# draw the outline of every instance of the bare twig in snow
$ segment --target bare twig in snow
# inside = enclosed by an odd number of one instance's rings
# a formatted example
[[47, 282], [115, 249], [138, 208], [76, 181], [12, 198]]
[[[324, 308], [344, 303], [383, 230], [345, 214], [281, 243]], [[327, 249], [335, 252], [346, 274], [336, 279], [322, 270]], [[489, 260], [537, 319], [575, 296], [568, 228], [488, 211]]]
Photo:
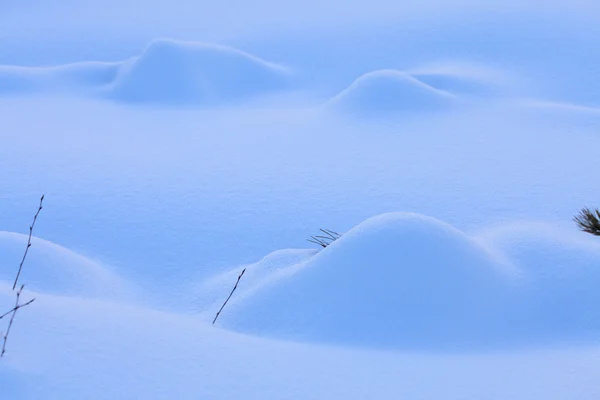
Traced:
[[307, 241], [314, 243], [324, 248], [325, 248], [333, 242], [341, 237], [341, 234], [327, 229], [320, 229], [326, 236], [321, 235], [311, 236]]
[[3, 342], [2, 349], [0, 353], [0, 357], [3, 357], [6, 351], [6, 346], [9, 334], [13, 324], [15, 316], [18, 310], [32, 303], [35, 299], [35, 298], [23, 304], [19, 304], [20, 297], [22, 292], [24, 288], [23, 284], [16, 294], [16, 300], [15, 305], [12, 310], [0, 316], [0, 320], [11, 313], [11, 316], [6, 332], [3, 337]]
[[237, 288], [240, 281], [246, 270], [246, 268], [245, 267], [238, 277], [236, 282], [235, 285], [227, 298], [217, 313], [212, 323], [214, 325], [222, 311], [230, 299]]
[[[6, 346], [9, 334], [11, 330], [16, 314], [18, 310], [31, 304], [36, 299], [34, 298], [23, 304], [19, 304], [21, 295], [24, 289], [24, 285], [22, 285], [16, 293], [16, 299], [14, 307], [9, 311], [1, 315], [0, 316], [0, 320], [7, 316], [11, 315], [6, 332], [3, 336], [3, 344], [0, 353], [0, 358], [3, 357], [6, 351]], [[16, 287], [25, 261], [28, 254], [28, 251], [31, 246], [31, 240], [35, 224], [43, 206], [44, 195], [42, 195], [40, 199], [40, 203], [37, 211], [29, 228], [29, 233], [28, 242], [21, 261], [19, 267], [12, 289], [14, 291]]]
[[27, 256], [29, 248], [31, 247], [31, 240], [34, 227], [40, 212], [42, 210], [43, 206], [44, 195], [42, 195], [40, 201], [39, 207], [35, 215], [32, 223], [29, 228], [29, 234], [27, 246], [20, 264], [12, 289], [15, 290], [22, 270], [23, 265]]

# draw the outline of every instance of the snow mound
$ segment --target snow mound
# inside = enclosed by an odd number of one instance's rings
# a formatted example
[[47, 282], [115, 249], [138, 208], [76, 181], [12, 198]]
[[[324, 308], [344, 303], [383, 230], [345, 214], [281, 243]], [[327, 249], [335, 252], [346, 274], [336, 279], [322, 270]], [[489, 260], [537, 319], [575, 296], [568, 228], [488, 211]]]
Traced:
[[[134, 298], [136, 290], [129, 284], [100, 264], [54, 243], [38, 238], [32, 237], [32, 246], [29, 251], [21, 275], [19, 282], [26, 285], [28, 289], [45, 293], [113, 300], [130, 300]], [[0, 280], [12, 285], [28, 239], [27, 235], [12, 232], [0, 231]]]
[[244, 332], [298, 340], [372, 346], [395, 346], [402, 347], [472, 345], [484, 340], [498, 328], [498, 315], [502, 313], [502, 303], [518, 278], [515, 270], [501, 263], [479, 243], [452, 227], [435, 219], [416, 214], [391, 213], [372, 218], [357, 226], [308, 261], [284, 272], [259, 289], [239, 297], [223, 316], [222, 323], [225, 327]]
[[127, 102], [166, 104], [221, 105], [235, 103], [266, 96], [291, 87], [293, 75], [288, 68], [268, 62], [239, 50], [218, 45], [160, 39], [151, 42], [140, 55], [124, 61], [111, 63], [95, 62], [85, 62], [49, 67], [0, 66], [0, 95], [23, 95], [41, 93], [63, 93], [105, 98]]
[[254, 56], [232, 48], [217, 45], [160, 39], [150, 43], [140, 56], [132, 59], [122, 65], [121, 70], [110, 92], [110, 96], [120, 100], [131, 102], [180, 103], [196, 103], [212, 105], [242, 100], [283, 89], [289, 86], [290, 71], [285, 67], [265, 61]]
[[437, 111], [446, 109], [456, 104], [457, 98], [449, 93], [435, 88], [403, 72], [394, 70], [380, 70], [365, 74], [357, 79], [346, 89], [327, 102], [327, 106], [355, 114], [382, 114], [407, 111]]

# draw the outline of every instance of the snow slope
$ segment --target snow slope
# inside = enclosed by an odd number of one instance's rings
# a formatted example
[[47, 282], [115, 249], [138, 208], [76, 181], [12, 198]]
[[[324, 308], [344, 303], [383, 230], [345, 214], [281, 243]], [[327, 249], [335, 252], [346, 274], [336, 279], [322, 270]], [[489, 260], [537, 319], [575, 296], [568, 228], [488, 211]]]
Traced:
[[[17, 314], [0, 367], [0, 398], [29, 399], [392, 399], [599, 399], [599, 387], [598, 240], [577, 231], [571, 219], [580, 207], [598, 205], [600, 186], [591, 184], [600, 154], [596, 144], [600, 126], [598, 5], [587, 0], [552, 4], [538, 0], [517, 1], [331, 2], [320, 1], [209, 3], [185, 0], [153, 0], [142, 7], [130, 1], [34, 1], [0, 3], [0, 171], [0, 311], [14, 305], [12, 281], [27, 239], [23, 235], [40, 194], [47, 200], [22, 277], [25, 300], [36, 296], [35, 302]], [[306, 238], [323, 226], [346, 234], [327, 249], [307, 249]], [[210, 323], [244, 267], [246, 272], [217, 325]]]
[[34, 67], [0, 66], [0, 95], [4, 96], [11, 95], [29, 95], [43, 93], [89, 95], [94, 93], [94, 89], [110, 83], [116, 78], [119, 67], [118, 63], [83, 62], [55, 67]]
[[481, 64], [455, 61], [447, 62], [438, 62], [409, 69], [405, 73], [432, 87], [463, 97], [472, 98], [486, 98], [511, 95], [515, 96], [518, 92], [523, 92], [525, 82], [507, 71]]
[[501, 325], [503, 308], [518, 278], [516, 272], [495, 259], [485, 248], [456, 229], [435, 219], [415, 214], [393, 213], [374, 217], [360, 224], [308, 261], [277, 277], [254, 295], [242, 296], [240, 302], [224, 318], [223, 326], [246, 332], [312, 341], [380, 347], [429, 347], [485, 343]]
[[381, 70], [368, 73], [358, 78], [347, 88], [327, 102], [326, 106], [351, 114], [366, 115], [388, 115], [392, 113], [400, 113], [424, 111], [437, 111], [446, 109], [456, 104], [457, 100], [452, 94], [432, 87], [403, 72], [392, 70]]
[[185, 299], [189, 309], [194, 312], [205, 311], [209, 314], [213, 313], [223, 303], [223, 294], [229, 292], [240, 274], [244, 269], [243, 283], [236, 291], [236, 297], [258, 288], [275, 275], [307, 260], [314, 256], [318, 251], [311, 249], [286, 249], [275, 251], [267, 255], [258, 262], [240, 266], [213, 276], [206, 277], [184, 287], [182, 291], [190, 298]]
[[597, 308], [600, 274], [595, 266], [600, 262], [600, 245], [575, 237], [568, 238], [550, 226], [509, 226], [472, 238], [444, 223], [418, 214], [392, 213], [374, 217], [360, 224], [311, 259], [273, 274], [259, 289], [239, 293], [231, 308], [222, 320], [223, 326], [243, 332], [311, 342], [394, 348], [487, 348], [562, 341], [596, 341], [600, 330], [600, 313]]
[[[412, 399], [441, 397], [450, 400], [472, 398], [525, 400], [534, 398], [569, 399], [576, 393], [579, 400], [594, 400], [600, 392], [597, 380], [597, 366], [600, 350], [594, 347], [473, 354], [425, 354], [365, 351], [268, 340], [230, 333], [200, 321], [196, 317], [158, 312], [148, 309], [88, 300], [28, 293], [38, 298], [32, 306], [19, 312], [8, 345], [7, 353], [0, 364], [0, 384], [2, 394], [11, 398], [60, 400], [91, 399], [229, 399], [239, 397], [250, 400], [283, 398], [293, 400], [342, 398], [356, 400], [372, 397], [383, 399], [398, 396]], [[13, 297], [0, 289], [0, 303], [11, 302]]]
[[503, 253], [506, 258], [524, 271], [524, 278], [527, 282], [526, 289], [515, 298], [521, 306], [515, 310], [515, 325], [528, 327], [530, 335], [540, 342], [544, 337], [557, 338], [573, 338], [583, 340], [596, 340], [600, 327], [600, 311], [596, 305], [600, 299], [600, 271], [597, 266], [600, 262], [600, 244], [593, 238], [581, 233], [565, 231], [546, 223], [519, 222], [487, 230], [479, 237]]
[[124, 63], [117, 78], [110, 90], [109, 96], [124, 101], [172, 104], [187, 103], [211, 105], [240, 101], [254, 96], [284, 89], [290, 85], [290, 70], [282, 66], [264, 61], [249, 54], [228, 47], [195, 43], [180, 42], [162, 39], [151, 42], [140, 56]]
[[34, 67], [0, 66], [0, 95], [29, 94], [66, 94], [108, 98], [125, 102], [171, 105], [190, 104], [208, 106], [239, 103], [257, 97], [292, 88], [292, 73], [290, 69], [261, 59], [233, 48], [209, 44], [161, 39], [157, 39], [148, 44], [141, 54], [126, 61], [110, 63], [86, 62], [50, 67]]
[[[27, 263], [22, 272], [19, 283], [25, 283], [28, 290], [41, 291], [46, 293], [89, 298], [132, 302], [139, 298], [140, 294], [139, 289], [134, 285], [127, 282], [105, 266], [61, 246], [45, 240], [33, 237], [30, 250], [27, 257]], [[27, 244], [28, 236], [23, 234], [0, 231], [0, 279], [8, 283], [14, 280], [20, 262]]]

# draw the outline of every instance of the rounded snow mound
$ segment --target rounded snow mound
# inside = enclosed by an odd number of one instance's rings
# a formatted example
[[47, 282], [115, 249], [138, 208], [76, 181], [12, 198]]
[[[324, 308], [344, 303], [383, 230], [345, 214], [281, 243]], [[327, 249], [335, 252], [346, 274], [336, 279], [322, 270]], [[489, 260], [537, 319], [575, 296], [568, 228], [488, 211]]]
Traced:
[[139, 102], [174, 103], [198, 103], [211, 105], [240, 100], [280, 90], [288, 86], [290, 75], [290, 71], [285, 67], [269, 62], [235, 49], [218, 45], [159, 39], [150, 43], [139, 57], [134, 58], [124, 64], [111, 90], [111, 96], [124, 101]]
[[409, 75], [400, 71], [392, 70], [380, 70], [365, 74], [357, 79], [346, 89], [329, 101], [328, 105], [340, 110], [359, 114], [373, 114], [408, 111], [438, 111], [448, 108], [457, 102], [456, 97], [449, 93], [432, 87]]
[[[32, 236], [32, 245], [29, 251], [18, 284], [25, 284], [26, 288], [38, 292], [61, 295], [105, 299], [126, 300], [132, 298], [135, 291], [133, 287], [102, 265], [59, 245]], [[28, 235], [4, 231], [0, 233], [0, 280], [7, 282], [12, 286], [28, 240]]]
[[484, 341], [498, 329], [497, 318], [502, 311], [502, 301], [512, 286], [515, 276], [511, 268], [500, 263], [480, 244], [451, 226], [432, 218], [416, 214], [392, 213], [372, 218], [360, 224], [309, 260], [275, 277], [260, 289], [238, 297], [222, 318], [222, 323], [225, 327], [244, 332], [290, 339], [342, 344], [409, 347], [430, 346], [471, 345], [479, 341]]

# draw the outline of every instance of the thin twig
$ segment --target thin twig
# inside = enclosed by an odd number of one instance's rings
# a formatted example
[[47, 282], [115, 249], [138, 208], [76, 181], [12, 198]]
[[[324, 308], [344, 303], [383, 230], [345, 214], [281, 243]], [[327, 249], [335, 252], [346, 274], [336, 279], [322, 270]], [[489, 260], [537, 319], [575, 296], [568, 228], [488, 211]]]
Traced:
[[40, 212], [42, 210], [43, 206], [44, 195], [42, 195], [40, 201], [39, 207], [35, 215], [32, 223], [29, 228], [29, 234], [27, 246], [20, 264], [12, 289], [15, 290], [22, 270], [23, 265], [27, 256], [29, 248], [31, 247], [31, 240], [34, 227]]
[[240, 281], [246, 270], [246, 268], [245, 267], [238, 277], [234, 287], [216, 315], [212, 323], [214, 325], [222, 311], [230, 299], [237, 288]]
[[12, 313], [6, 332], [3, 338], [3, 344], [2, 349], [0, 353], [0, 357], [3, 357], [6, 351], [6, 346], [9, 334], [12, 327], [15, 316], [18, 310], [19, 309], [28, 305], [32, 303], [35, 299], [35, 298], [23, 304], [19, 304], [20, 296], [24, 288], [23, 284], [16, 294], [16, 300], [15, 305], [12, 310], [5, 314], [0, 317], [1, 318], [11, 313]]
[[0, 314], [0, 319], [1, 319], [14, 312], [21, 308], [22, 308], [34, 302], [35, 300], [35, 298], [33, 298], [33, 299], [25, 303], [18, 305], [14, 307], [9, 311], [1, 315]]
[[[0, 358], [3, 357], [6, 351], [6, 346], [9, 334], [11, 330], [16, 314], [19, 309], [27, 306], [34, 302], [36, 298], [34, 298], [23, 304], [18, 304], [25, 285], [21, 285], [20, 289], [16, 293], [16, 299], [14, 307], [9, 311], [1, 315], [0, 316], [0, 320], [7, 316], [11, 315], [10, 321], [9, 321], [6, 332], [3, 336], [3, 344], [0, 353]], [[37, 211], [29, 228], [29, 233], [28, 242], [13, 285], [13, 291], [15, 290], [22, 270], [23, 265], [27, 256], [29, 248], [31, 247], [31, 240], [34, 227], [41, 210], [42, 210], [43, 206], [44, 195], [42, 195], [40, 199], [40, 203]]]
[[323, 230], [330, 234], [333, 234], [337, 236], [337, 238], [341, 237], [341, 234], [338, 233], [334, 231], [327, 229]]
[[335, 241], [341, 237], [341, 234], [330, 230], [320, 228], [322, 229], [318, 229], [327, 236], [320, 235], [312, 236], [307, 241], [318, 245], [325, 248]]
[[314, 237], [328, 241], [333, 241], [337, 239], [329, 237], [328, 237], [326, 236], [318, 235]]
[[321, 231], [328, 235], [327, 237], [333, 240], [336, 240], [337, 238], [337, 237], [333, 235], [330, 231], [324, 229], [320, 229], [320, 231]]
[[319, 245], [324, 248], [328, 246], [327, 245], [317, 240], [307, 239], [307, 241], [308, 241], [315, 244]]

